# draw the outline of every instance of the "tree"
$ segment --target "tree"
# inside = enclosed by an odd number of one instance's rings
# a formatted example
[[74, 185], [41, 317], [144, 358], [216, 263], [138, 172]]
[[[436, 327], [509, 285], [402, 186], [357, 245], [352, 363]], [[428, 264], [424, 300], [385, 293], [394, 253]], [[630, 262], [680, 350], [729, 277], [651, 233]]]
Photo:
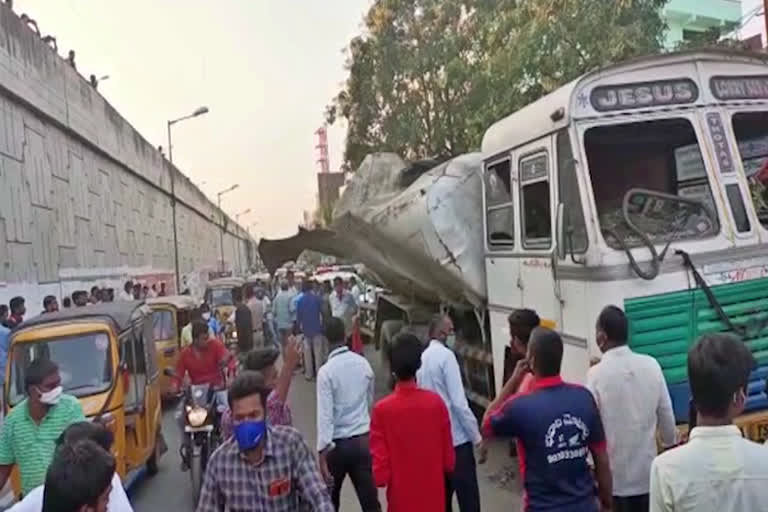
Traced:
[[376, 0], [365, 17], [365, 33], [352, 39], [348, 49], [348, 77], [344, 87], [327, 108], [327, 120], [332, 123], [340, 116], [348, 123], [345, 163], [351, 170], [357, 167], [366, 154], [377, 151], [393, 151], [408, 159], [415, 159], [455, 155], [478, 148], [484, 131], [495, 121], [591, 69], [638, 55], [654, 53], [661, 50], [665, 26], [658, 13], [667, 0]]

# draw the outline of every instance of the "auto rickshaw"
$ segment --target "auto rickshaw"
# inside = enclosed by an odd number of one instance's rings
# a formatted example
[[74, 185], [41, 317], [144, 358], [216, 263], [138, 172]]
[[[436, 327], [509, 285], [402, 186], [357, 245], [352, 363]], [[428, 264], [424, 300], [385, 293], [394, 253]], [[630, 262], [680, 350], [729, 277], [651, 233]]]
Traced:
[[233, 313], [235, 308], [233, 294], [234, 289], [238, 289], [242, 291], [245, 284], [245, 279], [234, 277], [229, 277], [212, 280], [207, 283], [205, 292], [204, 301], [210, 306], [212, 314], [218, 313], [220, 317], [221, 322], [225, 323], [229, 316]]
[[[152, 312], [141, 300], [100, 304], [41, 315], [25, 322], [11, 335], [5, 381], [5, 401], [6, 413], [27, 398], [24, 382], [26, 368], [36, 358], [49, 358], [59, 366], [64, 392], [79, 399], [87, 418], [100, 420], [114, 435], [113, 451], [117, 461], [117, 471], [126, 486], [133, 482], [143, 468], [152, 476], [157, 472], [159, 457], [167, 450], [161, 429], [160, 378], [153, 335]], [[17, 473], [12, 479], [15, 493], [19, 496], [20, 486]]]
[[160, 381], [161, 397], [166, 400], [179, 397], [181, 391], [176, 379], [169, 378], [164, 372], [167, 368], [175, 369], [181, 349], [181, 330], [190, 322], [193, 311], [201, 306], [198, 301], [189, 296], [182, 295], [178, 296], [167, 296], [149, 299], [147, 303], [152, 311], [153, 336], [160, 370]]

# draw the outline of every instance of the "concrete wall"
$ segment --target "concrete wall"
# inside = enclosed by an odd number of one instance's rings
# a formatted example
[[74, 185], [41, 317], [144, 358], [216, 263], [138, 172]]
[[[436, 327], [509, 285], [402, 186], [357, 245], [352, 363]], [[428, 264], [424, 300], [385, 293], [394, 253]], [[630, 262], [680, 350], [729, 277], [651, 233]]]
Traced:
[[712, 27], [719, 27], [725, 33], [739, 23], [742, 13], [742, 0], [670, 0], [662, 10], [662, 17], [667, 21], [668, 27], [665, 44], [667, 48], [673, 48], [679, 43], [683, 41], [684, 30], [703, 32]]
[[92, 285], [114, 286], [130, 276], [173, 275], [174, 269], [171, 187], [171, 172], [175, 180], [180, 269], [183, 273], [220, 267], [220, 228], [225, 224], [224, 257], [226, 268], [246, 267], [250, 236], [218, 210], [192, 182], [166, 161], [88, 82], [2, 4], [0, 8], [0, 303], [6, 303], [13, 294], [27, 296], [29, 312], [36, 312], [45, 293], [60, 295]]

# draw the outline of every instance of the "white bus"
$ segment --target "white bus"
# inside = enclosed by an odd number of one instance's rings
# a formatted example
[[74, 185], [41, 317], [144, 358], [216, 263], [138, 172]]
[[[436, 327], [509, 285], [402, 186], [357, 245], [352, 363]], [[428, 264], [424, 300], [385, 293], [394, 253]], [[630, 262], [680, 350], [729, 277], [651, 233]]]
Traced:
[[663, 55], [635, 60], [587, 74], [489, 127], [483, 138], [483, 197], [490, 339], [496, 391], [501, 387], [504, 348], [508, 343], [507, 314], [520, 307], [533, 308], [561, 333], [566, 344], [563, 375], [569, 381], [584, 382], [591, 358], [600, 356], [595, 340], [595, 321], [602, 307], [611, 303], [624, 308], [631, 322], [631, 348], [656, 357], [664, 370], [679, 423], [687, 421], [689, 395], [686, 366], [686, 351], [704, 332], [735, 331], [749, 346], [760, 364], [749, 382], [748, 414], [739, 421], [752, 438], [765, 439], [768, 427], [765, 381], [768, 374], [768, 55], [710, 51]]

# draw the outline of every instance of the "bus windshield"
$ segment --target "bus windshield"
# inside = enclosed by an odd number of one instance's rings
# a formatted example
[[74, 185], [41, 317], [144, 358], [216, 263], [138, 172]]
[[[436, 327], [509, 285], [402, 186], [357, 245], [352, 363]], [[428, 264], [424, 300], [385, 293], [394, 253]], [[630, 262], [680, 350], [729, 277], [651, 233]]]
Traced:
[[614, 249], [644, 245], [644, 237], [656, 245], [674, 240], [708, 237], [719, 231], [719, 224], [714, 229], [700, 230], [695, 226], [657, 215], [654, 222], [644, 222], [641, 234], [629, 227], [623, 211], [624, 199], [630, 189], [645, 189], [700, 202], [706, 207], [713, 223], [717, 224], [716, 210], [699, 144], [693, 127], [687, 119], [664, 119], [594, 127], [587, 130], [583, 138], [601, 230], [608, 245]]
[[750, 189], [750, 193], [759, 221], [763, 227], [768, 228], [768, 112], [757, 112], [735, 113], [732, 120], [734, 132], [743, 166]]
[[14, 406], [27, 396], [24, 384], [26, 369], [33, 360], [40, 358], [48, 358], [58, 365], [64, 392], [79, 397], [99, 393], [108, 389], [111, 383], [112, 367], [109, 349], [110, 345], [108, 333], [98, 332], [59, 338], [44, 339], [36, 342], [19, 343], [14, 346], [10, 371], [10, 384], [9, 395], [10, 405]]

